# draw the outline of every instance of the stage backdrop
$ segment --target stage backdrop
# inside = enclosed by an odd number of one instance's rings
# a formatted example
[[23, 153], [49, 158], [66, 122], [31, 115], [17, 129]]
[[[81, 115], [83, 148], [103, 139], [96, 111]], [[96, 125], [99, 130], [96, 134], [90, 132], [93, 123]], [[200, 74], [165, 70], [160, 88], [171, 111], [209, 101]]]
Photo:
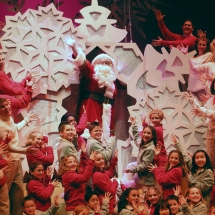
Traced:
[[[127, 43], [121, 42], [125, 37], [127, 33], [125, 29], [119, 29], [114, 26], [117, 20], [107, 18], [111, 11], [103, 7], [99, 6], [97, 0], [92, 0], [92, 5], [83, 8], [80, 12], [83, 17], [75, 20], [79, 25], [77, 26], [52, 4], [45, 7], [38, 7], [38, 10], [29, 9], [22, 14], [18, 12], [15, 16], [6, 16], [6, 24], [3, 30], [5, 33], [1, 38], [2, 50], [6, 57], [6, 73], [10, 74], [13, 80], [19, 81], [26, 76], [29, 70], [36, 69], [40, 70], [40, 75], [36, 81], [39, 86], [39, 90], [32, 96], [34, 97], [26, 109], [21, 110], [20, 118], [26, 116], [29, 112], [39, 113], [39, 120], [24, 128], [20, 133], [20, 143], [24, 144], [26, 141], [26, 135], [33, 130], [47, 131], [50, 140], [49, 144], [53, 146], [56, 154], [57, 141], [58, 139], [57, 128], [61, 117], [66, 111], [65, 107], [70, 111], [77, 106], [78, 98], [79, 70], [72, 62], [72, 53], [68, 45], [63, 41], [66, 35], [74, 36], [78, 45], [85, 53], [89, 58], [98, 50], [106, 53], [113, 57], [116, 63], [116, 74], [119, 84], [115, 106], [115, 133], [117, 137], [117, 147], [119, 150], [119, 157], [118, 176], [122, 177], [122, 171], [128, 162], [135, 160], [137, 153], [137, 148], [134, 144], [128, 121], [129, 115], [136, 116], [141, 129], [140, 113], [147, 114], [153, 108], [158, 108], [164, 110], [165, 116], [163, 121], [164, 129], [165, 146], [170, 151], [173, 147], [169, 137], [171, 133], [175, 133], [179, 138], [182, 144], [191, 151], [201, 148], [205, 148], [203, 139], [206, 127], [203, 120], [196, 116], [192, 115], [190, 111], [191, 107], [183, 98], [178, 86], [178, 82], [184, 83], [183, 74], [190, 74], [188, 59], [195, 54], [194, 52], [184, 55], [177, 49], [173, 49], [169, 54], [164, 48], [161, 53], [157, 52], [151, 45], [147, 45], [144, 55], [135, 43]], [[26, 160], [23, 160], [24, 169], [27, 170]], [[54, 166], [59, 162], [56, 159]], [[124, 87], [127, 86], [127, 93]], [[72, 8], [72, 2], [69, 7]]]

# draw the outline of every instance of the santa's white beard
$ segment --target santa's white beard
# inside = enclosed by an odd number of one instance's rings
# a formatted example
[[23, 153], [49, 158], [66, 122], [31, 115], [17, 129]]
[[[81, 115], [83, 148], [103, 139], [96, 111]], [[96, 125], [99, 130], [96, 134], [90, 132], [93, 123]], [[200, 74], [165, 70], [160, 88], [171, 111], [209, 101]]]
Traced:
[[104, 65], [96, 65], [94, 69], [94, 74], [93, 78], [98, 81], [98, 86], [101, 88], [105, 86], [107, 87], [108, 86], [112, 85], [113, 83], [116, 79], [115, 73], [114, 72], [112, 68], [108, 66]]

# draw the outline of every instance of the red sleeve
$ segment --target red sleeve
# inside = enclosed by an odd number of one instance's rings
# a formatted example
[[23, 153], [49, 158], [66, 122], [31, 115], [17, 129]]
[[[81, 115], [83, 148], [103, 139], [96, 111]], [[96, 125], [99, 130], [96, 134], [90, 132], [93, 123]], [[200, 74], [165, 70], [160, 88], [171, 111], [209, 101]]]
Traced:
[[106, 173], [106, 172], [104, 173], [97, 172], [93, 173], [93, 178], [92, 176], [93, 181], [93, 185], [96, 187], [98, 187], [101, 191], [105, 193], [106, 192], [112, 193], [110, 194], [113, 196], [115, 196], [118, 185], [118, 182], [115, 180], [113, 180], [113, 182], [109, 179], [107, 177], [103, 177]]
[[46, 145], [48, 142], [48, 136], [43, 136], [43, 141]]
[[181, 183], [182, 177], [182, 168], [178, 167], [173, 168], [167, 171], [162, 167], [158, 167], [159, 168], [155, 168], [153, 171], [155, 178], [158, 183], [159, 184], [163, 186], [167, 186], [172, 184], [179, 185]]
[[194, 36], [190, 36], [188, 37], [182, 38], [179, 40], [174, 41], [162, 40], [161, 44], [163, 45], [161, 46], [168, 47], [171, 45], [175, 47], [177, 47], [179, 45], [184, 44], [182, 45], [186, 47], [187, 45], [189, 48], [189, 50], [194, 48], [195, 42], [197, 38]]
[[78, 150], [80, 150], [82, 146], [85, 147], [86, 147], [86, 142], [83, 137], [79, 136], [78, 139]]
[[116, 170], [116, 166], [118, 161], [118, 158], [117, 157], [113, 157], [108, 168], [106, 172], [109, 178], [115, 177], [114, 176]]
[[28, 90], [23, 89], [22, 93], [22, 97], [20, 98], [16, 98], [12, 96], [4, 95], [0, 95], [1, 98], [5, 98], [10, 100], [11, 102], [11, 108], [14, 109], [19, 109], [26, 108], [28, 105], [32, 97], [32, 93], [31, 89], [26, 89]]
[[83, 75], [87, 78], [88, 78], [88, 79], [93, 77], [94, 72], [94, 68], [90, 63], [89, 61], [86, 61], [86, 65], [82, 68], [80, 70]]
[[54, 160], [53, 148], [50, 146], [48, 146], [44, 149], [40, 150], [33, 155], [28, 153], [26, 154], [27, 160], [29, 165], [31, 165], [31, 163], [36, 162], [40, 162], [44, 165], [47, 166], [51, 166], [53, 164]]
[[24, 82], [29, 79], [29, 76], [27, 76], [24, 80], [23, 79], [21, 83], [15, 82], [9, 78], [7, 74], [6, 74], [2, 71], [0, 71], [0, 92], [3, 94], [12, 96], [21, 95], [23, 90], [24, 90], [25, 85]]
[[84, 170], [86, 166], [87, 162], [87, 157], [86, 153], [85, 153], [81, 151], [80, 161], [79, 170], [81, 174]]
[[177, 34], [175, 34], [170, 31], [169, 30], [166, 26], [163, 20], [159, 20], [161, 21], [158, 21], [158, 25], [162, 34], [162, 36], [163, 36], [165, 40], [169, 40], [172, 41], [177, 40], [182, 37], [181, 35]]
[[94, 161], [92, 160], [88, 160], [87, 164], [83, 173], [79, 174], [73, 171], [70, 171], [66, 173], [62, 176], [64, 182], [62, 183], [65, 184], [73, 184], [71, 185], [75, 184], [84, 183], [88, 182], [92, 174], [92, 173], [94, 166]]
[[30, 181], [27, 185], [28, 194], [32, 194], [36, 196], [40, 199], [44, 201], [47, 201], [51, 196], [54, 190], [54, 186], [51, 184], [50, 184], [46, 187], [41, 183], [35, 180], [30, 180]]
[[79, 119], [79, 123], [76, 128], [76, 131], [79, 136], [83, 133], [85, 128], [86, 128], [87, 118], [87, 114], [85, 113], [84, 112], [81, 116], [80, 121]]

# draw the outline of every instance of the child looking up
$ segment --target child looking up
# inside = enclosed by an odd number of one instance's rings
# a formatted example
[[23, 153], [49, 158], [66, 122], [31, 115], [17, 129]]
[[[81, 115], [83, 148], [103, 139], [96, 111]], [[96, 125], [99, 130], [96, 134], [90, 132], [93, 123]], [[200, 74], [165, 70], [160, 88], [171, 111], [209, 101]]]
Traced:
[[186, 194], [187, 202], [183, 195], [180, 195], [179, 198], [180, 201], [183, 214], [184, 215], [206, 215], [208, 210], [206, 204], [204, 203], [202, 195], [200, 189], [196, 187], [191, 187], [187, 190]]
[[53, 148], [50, 146], [46, 146], [46, 145], [43, 141], [44, 138], [42, 133], [37, 131], [34, 131], [30, 133], [27, 139], [26, 146], [31, 146], [35, 148], [39, 149], [39, 150], [32, 154], [28, 153], [26, 153], [27, 161], [29, 166], [34, 162], [40, 162], [44, 167], [46, 171], [47, 167], [52, 165], [54, 161]]

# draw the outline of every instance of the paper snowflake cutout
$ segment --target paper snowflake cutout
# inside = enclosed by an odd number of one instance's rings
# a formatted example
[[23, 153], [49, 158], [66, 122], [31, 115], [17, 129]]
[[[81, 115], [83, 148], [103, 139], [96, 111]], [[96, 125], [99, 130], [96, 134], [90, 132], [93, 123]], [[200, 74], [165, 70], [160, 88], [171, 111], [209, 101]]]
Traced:
[[80, 13], [83, 15], [84, 19], [76, 19], [75, 22], [82, 24], [78, 27], [82, 33], [87, 35], [89, 38], [88, 37], [88, 42], [119, 42], [124, 39], [127, 33], [127, 31], [123, 29], [118, 29], [115, 27], [111, 25], [117, 22], [116, 21], [115, 19], [108, 19], [108, 17], [111, 11], [105, 8], [106, 7], [99, 6], [97, 0], [92, 0], [92, 2], [91, 6], [88, 6], [80, 10]]
[[[152, 109], [161, 109], [164, 113], [165, 117], [163, 121], [165, 147], [169, 151], [173, 149], [172, 143], [170, 140], [170, 135], [173, 133], [179, 138], [181, 143], [185, 145], [186, 148], [192, 150], [192, 146], [195, 146], [195, 151], [197, 147], [201, 148], [205, 148], [203, 141], [204, 135], [207, 128], [202, 118], [196, 116], [191, 113], [191, 105], [187, 101], [183, 99], [183, 93], [177, 89], [170, 86], [166, 81], [162, 86], [155, 89], [149, 94], [143, 98], [141, 102], [137, 102], [136, 105], [128, 107], [131, 116], [136, 116], [139, 125], [141, 125], [140, 113], [143, 113], [147, 115]], [[132, 144], [134, 150], [131, 154], [136, 154], [136, 145]]]
[[68, 45], [64, 44], [64, 36], [69, 35], [75, 37], [78, 45], [83, 49], [85, 49], [86, 35], [85, 37], [76, 29], [74, 27], [71, 20], [63, 17], [63, 13], [56, 9], [52, 3], [46, 7], [39, 7], [39, 11], [33, 10], [27, 10], [24, 14], [18, 13], [14, 16], [10, 16], [6, 17], [6, 25], [3, 30], [6, 32], [1, 40], [3, 51], [6, 55], [5, 62], [6, 60], [6, 73], [11, 73], [12, 79], [16, 81], [19, 81], [26, 76], [28, 71], [37, 68], [40, 70], [40, 77], [37, 77], [37, 82], [40, 87], [39, 91], [34, 96], [40, 93], [47, 94], [47, 90], [56, 91], [62, 86], [68, 87], [71, 83], [79, 83], [79, 71], [73, 64], [71, 60], [71, 51]]

